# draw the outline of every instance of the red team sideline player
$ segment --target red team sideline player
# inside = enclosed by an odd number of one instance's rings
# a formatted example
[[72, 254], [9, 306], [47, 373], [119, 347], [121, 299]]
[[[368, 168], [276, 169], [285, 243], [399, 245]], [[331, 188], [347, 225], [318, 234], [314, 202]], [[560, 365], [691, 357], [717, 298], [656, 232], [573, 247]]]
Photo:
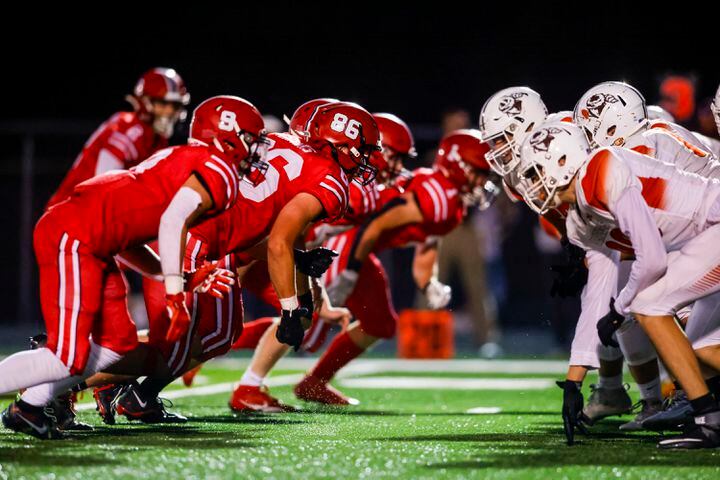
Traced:
[[167, 310], [171, 319], [167, 337], [176, 339], [189, 327], [190, 319], [184, 302], [182, 265], [186, 228], [229, 209], [237, 199], [240, 170], [248, 170], [264, 141], [264, 125], [260, 113], [248, 102], [237, 97], [219, 96], [205, 101], [195, 110], [191, 128], [191, 144], [162, 150], [130, 171], [109, 173], [78, 185], [68, 199], [49, 209], [36, 226], [34, 240], [40, 275], [40, 298], [48, 336], [46, 348], [11, 355], [0, 364], [0, 392], [7, 392], [32, 386], [2, 414], [3, 422], [8, 428], [44, 438], [60, 435], [42, 410], [55, 396], [115, 362], [137, 344], [136, 333], [130, 317], [101, 315], [107, 270], [114, 267], [114, 255], [128, 251], [138, 255], [148, 255], [143, 243], [159, 239], [161, 269], [165, 285]]

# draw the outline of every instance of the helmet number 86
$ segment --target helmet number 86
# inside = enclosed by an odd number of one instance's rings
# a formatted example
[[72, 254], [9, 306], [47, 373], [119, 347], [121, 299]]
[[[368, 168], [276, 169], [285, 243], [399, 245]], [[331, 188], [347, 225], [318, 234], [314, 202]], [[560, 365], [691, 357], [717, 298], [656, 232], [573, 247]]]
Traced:
[[345, 115], [341, 113], [336, 113], [332, 122], [330, 126], [333, 131], [339, 132], [343, 132], [349, 139], [354, 140], [358, 137], [360, 130], [360, 122], [354, 119], [350, 119]]

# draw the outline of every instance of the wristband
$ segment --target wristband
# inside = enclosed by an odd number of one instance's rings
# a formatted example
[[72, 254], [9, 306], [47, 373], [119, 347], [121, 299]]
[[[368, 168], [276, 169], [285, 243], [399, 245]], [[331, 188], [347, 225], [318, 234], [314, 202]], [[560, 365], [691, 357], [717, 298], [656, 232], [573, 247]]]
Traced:
[[280, 304], [282, 310], [292, 311], [298, 309], [299, 305], [298, 299], [296, 295], [285, 298], [279, 299]]

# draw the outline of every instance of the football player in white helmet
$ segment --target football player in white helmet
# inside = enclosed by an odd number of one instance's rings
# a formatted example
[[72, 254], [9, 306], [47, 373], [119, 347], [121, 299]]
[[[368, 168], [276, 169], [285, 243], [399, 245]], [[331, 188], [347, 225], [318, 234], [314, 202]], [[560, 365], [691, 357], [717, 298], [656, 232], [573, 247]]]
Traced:
[[479, 127], [483, 140], [491, 148], [486, 157], [491, 167], [497, 174], [504, 176], [514, 171], [520, 160], [519, 155], [520, 146], [528, 133], [545, 121], [548, 111], [539, 94], [528, 87], [520, 86], [507, 88], [499, 91], [492, 95], [483, 105], [480, 116]]
[[[680, 306], [696, 301], [700, 302], [720, 291], [720, 283], [704, 281], [707, 275], [715, 269], [720, 257], [712, 247], [720, 238], [720, 185], [698, 175], [679, 175], [676, 166], [658, 162], [625, 148], [609, 147], [588, 154], [590, 147], [582, 131], [574, 125], [556, 123], [543, 126], [525, 141], [522, 147], [521, 176], [526, 192], [535, 192], [538, 197], [533, 207], [542, 213], [563, 202], [572, 206], [567, 223], [569, 239], [583, 248], [603, 252], [621, 251], [635, 255], [629, 281], [611, 303], [609, 312], [597, 322], [598, 333], [603, 343], [609, 343], [613, 333], [626, 324], [625, 315], [632, 313], [653, 342], [668, 368], [680, 382], [690, 400], [695, 418], [694, 425], [681, 436], [661, 441], [658, 446], [665, 448], [703, 448], [720, 446], [720, 411], [701, 375], [698, 361], [687, 338], [671, 316]], [[705, 365], [718, 368], [718, 330], [708, 335], [715, 343], [701, 342], [696, 348]], [[651, 176], [654, 181], [652, 186], [645, 185]]]
[[662, 107], [657, 105], [647, 105], [648, 116], [649, 120], [662, 120], [675, 123], [675, 119], [673, 115]]
[[648, 115], [645, 99], [639, 91], [627, 83], [611, 81], [598, 84], [586, 91], [576, 105], [574, 111], [574, 122], [583, 129], [592, 147], [609, 146], [622, 146], [628, 138], [640, 131], [647, 129], [648, 125]]

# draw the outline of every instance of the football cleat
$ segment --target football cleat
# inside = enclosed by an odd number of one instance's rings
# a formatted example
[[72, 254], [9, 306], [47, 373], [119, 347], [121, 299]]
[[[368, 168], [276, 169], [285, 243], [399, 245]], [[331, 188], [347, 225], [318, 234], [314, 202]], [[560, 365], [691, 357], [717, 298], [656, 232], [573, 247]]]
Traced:
[[121, 385], [112, 384], [100, 387], [94, 389], [93, 394], [96, 404], [96, 409], [103, 422], [108, 425], [113, 425], [116, 423], [115, 416], [116, 412], [115, 407], [115, 402], [119, 396], [126, 387], [126, 385]]
[[632, 412], [632, 401], [628, 394], [625, 386], [613, 389], [605, 388], [595, 384], [590, 384], [591, 394], [588, 401], [583, 410], [583, 412], [590, 420], [593, 423], [610, 416], [626, 414]]
[[717, 410], [703, 415], [695, 416], [693, 424], [689, 425], [684, 433], [675, 437], [671, 437], [658, 442], [657, 447], [661, 449], [689, 449], [712, 448], [720, 447], [720, 411]]
[[33, 436], [42, 439], [60, 439], [64, 438], [63, 433], [58, 429], [53, 417], [49, 416], [42, 408], [33, 409], [31, 410], [20, 406], [17, 401], [13, 401], [1, 414], [2, 422], [5, 427], [16, 432]]
[[271, 413], [294, 412], [299, 411], [295, 407], [285, 404], [281, 401], [270, 394], [266, 386], [254, 387], [256, 386], [239, 385], [233, 392], [229, 405], [230, 409], [236, 412], [245, 413]]
[[55, 417], [58, 429], [65, 431], [90, 431], [94, 428], [89, 424], [77, 421], [77, 414], [74, 408], [76, 398], [76, 394], [72, 392], [68, 392], [54, 399], [46, 409], [46, 413]]
[[354, 406], [360, 404], [359, 400], [346, 396], [333, 387], [311, 375], [308, 375], [299, 383], [295, 386], [294, 391], [297, 398], [306, 401], [315, 402], [330, 405], [336, 405], [341, 406], [350, 405]]
[[[117, 413], [123, 415], [129, 420], [135, 420], [149, 424], [172, 423], [186, 423], [188, 419], [184, 416], [166, 411], [165, 408], [164, 399], [157, 398], [151, 399], [144, 399], [138, 392], [138, 388], [134, 385], [127, 388], [118, 398], [115, 405]], [[173, 406], [171, 402], [167, 400], [169, 408]]]
[[683, 425], [691, 424], [693, 420], [693, 410], [689, 400], [683, 390], [676, 390], [673, 396], [669, 397], [663, 404], [662, 410], [654, 415], [645, 419], [642, 423], [642, 429], [657, 431], [670, 430], [678, 430], [682, 429]]
[[650, 403], [644, 400], [642, 400], [632, 408], [634, 409], [638, 406], [641, 406], [641, 410], [637, 414], [634, 419], [620, 426], [618, 430], [625, 431], [635, 431], [643, 429], [642, 422], [648, 418], [660, 412], [662, 408], [662, 403], [658, 401], [659, 402]]

